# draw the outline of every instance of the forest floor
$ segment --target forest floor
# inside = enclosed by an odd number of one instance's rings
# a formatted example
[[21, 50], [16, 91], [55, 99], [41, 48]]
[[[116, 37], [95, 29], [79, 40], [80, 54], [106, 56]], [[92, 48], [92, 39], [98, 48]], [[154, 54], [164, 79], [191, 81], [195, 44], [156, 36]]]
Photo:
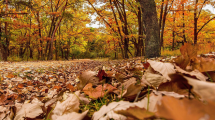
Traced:
[[182, 55], [178, 57], [163, 57], [145, 60], [139, 58], [135, 58], [124, 60], [98, 60], [84, 59], [64, 61], [46, 61], [24, 62], [0, 62], [0, 119], [7, 119], [22, 120], [26, 119], [49, 120], [59, 120], [63, 119], [72, 120], [90, 119], [97, 120], [102, 119], [107, 120], [112, 118], [116, 120], [123, 120], [127, 119], [131, 120], [140, 119], [156, 119], [158, 118], [180, 120], [215, 119], [214, 110], [215, 112], [215, 62], [213, 53], [205, 56], [199, 56], [195, 53], [189, 53], [195, 49], [191, 46], [187, 45], [182, 48]]

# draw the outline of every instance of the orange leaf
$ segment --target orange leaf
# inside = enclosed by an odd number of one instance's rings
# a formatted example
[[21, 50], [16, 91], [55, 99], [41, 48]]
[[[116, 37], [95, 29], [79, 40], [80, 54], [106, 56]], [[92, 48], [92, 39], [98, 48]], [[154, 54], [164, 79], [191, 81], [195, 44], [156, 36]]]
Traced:
[[65, 87], [68, 89], [72, 92], [75, 91], [75, 87], [74, 89], [73, 85], [69, 84]]
[[215, 107], [215, 103], [213, 102], [208, 102], [204, 104], [198, 100], [194, 99], [195, 100], [184, 99], [180, 100], [173, 97], [165, 96], [164, 96], [161, 101], [161, 102], [162, 103], [157, 105], [158, 110], [156, 114], [157, 116], [168, 119], [177, 120], [192, 120], [207, 119], [214, 120], [215, 118], [215, 113], [214, 115]]
[[96, 99], [100, 97], [102, 97], [106, 94], [111, 92], [116, 89], [116, 88], [109, 84], [106, 84], [102, 85], [104, 86], [100, 85], [95, 88], [94, 89], [92, 83], [88, 83], [83, 89], [84, 93], [88, 95], [89, 95], [90, 98]]
[[18, 84], [18, 88], [23, 88], [25, 86], [22, 84]]

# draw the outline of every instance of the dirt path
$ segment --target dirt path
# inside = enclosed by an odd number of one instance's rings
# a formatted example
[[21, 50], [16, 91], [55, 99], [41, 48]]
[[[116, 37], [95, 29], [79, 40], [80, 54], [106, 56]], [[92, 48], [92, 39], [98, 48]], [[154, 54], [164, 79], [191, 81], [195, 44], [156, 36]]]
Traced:
[[75, 60], [64, 61], [60, 60], [62, 61], [32, 61], [16, 62], [0, 62], [0, 69], [6, 69], [4, 68], [12, 69], [16, 69], [18, 67], [24, 68], [35, 67], [33, 68], [47, 67], [54, 66], [52, 67], [64, 65], [68, 65], [72, 63], [83, 62], [85, 62], [94, 61], [90, 59], [73, 59]]

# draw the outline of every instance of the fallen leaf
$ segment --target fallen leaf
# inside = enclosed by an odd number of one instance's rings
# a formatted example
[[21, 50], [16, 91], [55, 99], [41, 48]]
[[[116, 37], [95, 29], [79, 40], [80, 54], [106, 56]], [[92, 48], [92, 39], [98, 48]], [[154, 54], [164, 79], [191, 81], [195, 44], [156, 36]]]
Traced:
[[107, 120], [112, 118], [118, 120], [125, 120], [126, 118], [126, 116], [115, 113], [114, 111], [123, 110], [125, 110], [129, 108], [129, 107], [133, 107], [137, 105], [131, 103], [127, 101], [121, 101], [119, 102], [113, 102], [108, 104], [108, 106], [104, 105], [101, 107], [99, 111], [94, 112], [93, 117], [92, 115], [92, 120]]
[[156, 112], [156, 116], [161, 117], [166, 119], [179, 120], [211, 120], [215, 119], [215, 113], [214, 115], [215, 107], [215, 103], [213, 102], [209, 102], [204, 104], [196, 99], [190, 100], [186, 98], [180, 100], [173, 97], [165, 96], [164, 96], [161, 101], [161, 102], [162, 103], [157, 105], [158, 111]]
[[88, 84], [89, 83], [93, 83], [91, 84], [96, 85], [99, 83], [99, 78], [95, 76], [97, 76], [96, 72], [90, 71], [85, 71], [81, 73], [79, 77], [80, 83], [77, 84], [77, 85], [80, 90], [84, 88], [84, 86]]
[[153, 90], [153, 93], [156, 95], [160, 95], [171, 96], [175, 98], [184, 98], [185, 96], [186, 95], [181, 95], [177, 93], [173, 92], [163, 91], [159, 91]]
[[174, 65], [171, 63], [166, 63], [160, 62], [149, 60], [147, 60], [147, 61], [151, 66], [154, 70], [162, 74], [167, 80], [171, 80], [168, 75], [171, 74], [177, 73], [176, 72], [174, 68]]
[[88, 95], [89, 95], [89, 97], [93, 99], [98, 99], [96, 98], [102, 97], [106, 94], [110, 92], [111, 92], [116, 89], [116, 88], [109, 84], [105, 84], [103, 85], [104, 86], [100, 85], [95, 88], [94, 89], [92, 83], [88, 83], [83, 89], [84, 93]]
[[122, 94], [120, 91], [120, 95], [119, 93], [118, 98], [127, 98], [125, 99], [130, 101], [135, 99], [138, 92], [140, 92], [142, 88], [142, 85], [138, 85], [132, 84], [125, 90], [124, 91]]
[[97, 77], [99, 77], [99, 81], [100, 81], [105, 77], [107, 77], [107, 75], [104, 70], [99, 70]]
[[56, 117], [58, 118], [54, 118], [51, 120], [83, 120], [83, 118], [87, 115], [88, 111], [88, 110], [82, 113], [79, 113], [73, 112], [65, 114], [62, 116]]
[[117, 97], [121, 97], [121, 95], [126, 93], [128, 91], [126, 91], [130, 85], [134, 84], [138, 81], [135, 80], [137, 79], [133, 77], [129, 79], [123, 83], [118, 87], [116, 88], [118, 89], [113, 92], [119, 96]]
[[146, 110], [148, 105], [150, 107], [148, 108], [150, 112], [156, 112], [157, 110], [156, 106], [161, 99], [162, 97], [161, 95], [157, 95], [159, 96], [152, 94], [150, 94], [149, 101], [148, 103], [148, 98], [146, 97], [143, 99], [141, 101], [132, 103], [127, 101], [113, 102], [112, 102], [107, 105], [103, 105], [100, 109], [100, 110], [94, 113], [92, 119], [95, 120], [105, 120], [113, 118], [113, 119], [120, 120], [126, 120], [127, 118], [126, 116], [119, 114], [115, 113], [114, 111], [126, 110], [131, 107], [135, 107], [136, 106], [140, 108], [145, 108]]
[[167, 91], [172, 92], [172, 91], [177, 93], [187, 95], [189, 90], [190, 88], [191, 90], [191, 87], [188, 83], [187, 81], [182, 75], [178, 74], [173, 74], [169, 75], [172, 80], [168, 82], [160, 84], [158, 88], [158, 91]]
[[204, 81], [200, 81], [189, 77], [184, 76], [184, 77], [188, 82], [191, 86], [192, 84], [193, 90], [193, 91], [197, 93], [199, 95], [200, 95], [203, 100], [211, 100], [215, 102], [215, 83], [208, 82]]
[[154, 116], [154, 114], [153, 113], [148, 111], [144, 108], [140, 108], [136, 106], [135, 107], [131, 107], [125, 110], [113, 111], [117, 113], [117, 114], [121, 114], [125, 116], [140, 120], [142, 120], [146, 118]]
[[17, 112], [15, 117], [14, 120], [23, 120], [27, 117], [28, 118], [35, 118], [41, 114], [43, 113], [42, 109], [39, 104], [35, 103], [31, 104], [33, 103], [26, 103], [22, 105], [21, 109]]
[[193, 59], [197, 57], [198, 45], [193, 46], [191, 43], [186, 43], [182, 46], [181, 46], [180, 50], [181, 54], [185, 57], [188, 57], [189, 59]]
[[147, 83], [147, 82], [150, 83], [150, 85], [155, 86], [153, 87], [157, 87], [162, 83], [168, 82], [167, 81], [167, 79], [163, 76], [158, 74], [154, 74], [149, 72], [148, 71], [147, 69], [145, 73], [144, 74], [144, 75], [142, 79], [143, 79], [143, 83], [145, 78], [146, 81], [148, 81], [144, 83], [148, 84]]
[[200, 71], [200, 72], [215, 71], [215, 60], [213, 58], [209, 58], [199, 57], [197, 58], [195, 58], [191, 63], [192, 69], [196, 69]]
[[16, 76], [14, 75], [11, 73], [10, 73], [5, 77], [10, 78], [14, 78]]
[[119, 82], [123, 83], [126, 78], [127, 80], [127, 76], [121, 73], [115, 73], [115, 77]]
[[149, 69], [147, 68], [151, 65], [147, 62], [143, 62], [143, 65], [145, 69]]
[[185, 43], [182, 47], [181, 45], [180, 51], [182, 55], [174, 59], [174, 60], [176, 64], [177, 65], [181, 67], [182, 69], [186, 69], [187, 65], [189, 64], [191, 60], [193, 60], [197, 57], [198, 45], [193, 46], [193, 45], [189, 43]]
[[178, 72], [192, 76], [194, 76], [198, 79], [202, 81], [207, 81], [205, 80], [209, 78], [207, 77], [196, 69], [190, 72], [188, 72], [184, 70], [177, 66], [175, 66], [176, 68], [177, 73]]
[[52, 110], [52, 114], [51, 118], [54, 120], [58, 119], [58, 117], [61, 117], [65, 115], [67, 116], [67, 114], [69, 114], [73, 112], [78, 112], [79, 110], [79, 105], [80, 105], [78, 97], [80, 93], [80, 91], [77, 91], [73, 94], [72, 94], [64, 101], [62, 103], [58, 101], [53, 111]]
[[67, 84], [66, 88], [70, 90], [71, 92], [75, 91], [75, 89], [73, 85], [69, 84]]
[[0, 107], [0, 119], [3, 120], [6, 116], [6, 115], [10, 113], [10, 110], [8, 108], [1, 106]]

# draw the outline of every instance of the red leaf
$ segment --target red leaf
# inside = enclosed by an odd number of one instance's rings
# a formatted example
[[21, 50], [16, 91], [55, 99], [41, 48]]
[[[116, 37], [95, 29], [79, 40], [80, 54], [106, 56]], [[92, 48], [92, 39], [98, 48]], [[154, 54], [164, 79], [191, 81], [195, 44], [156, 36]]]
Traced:
[[100, 81], [104, 78], [102, 77], [107, 77], [107, 75], [104, 70], [99, 70], [97, 77], [99, 77], [99, 81]]

